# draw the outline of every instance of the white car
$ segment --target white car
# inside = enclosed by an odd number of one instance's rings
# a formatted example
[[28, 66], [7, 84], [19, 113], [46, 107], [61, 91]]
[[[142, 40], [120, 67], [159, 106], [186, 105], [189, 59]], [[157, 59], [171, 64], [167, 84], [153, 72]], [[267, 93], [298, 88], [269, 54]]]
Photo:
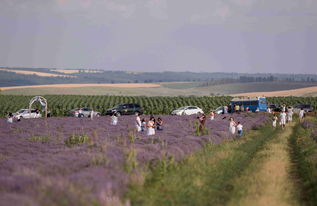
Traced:
[[37, 110], [32, 109], [30, 113], [29, 114], [29, 109], [20, 109], [20, 110], [13, 114], [15, 118], [19, 119], [17, 118], [20, 118], [18, 117], [27, 119], [30, 118], [40, 118], [42, 116], [40, 112], [37, 112]]
[[170, 114], [175, 115], [188, 115], [197, 114], [201, 113], [202, 114], [204, 113], [203, 110], [196, 106], [184, 106], [186, 107], [181, 107], [171, 112], [173, 113]]
[[222, 106], [219, 107], [215, 110], [214, 111], [215, 114], [223, 114], [224, 107]]

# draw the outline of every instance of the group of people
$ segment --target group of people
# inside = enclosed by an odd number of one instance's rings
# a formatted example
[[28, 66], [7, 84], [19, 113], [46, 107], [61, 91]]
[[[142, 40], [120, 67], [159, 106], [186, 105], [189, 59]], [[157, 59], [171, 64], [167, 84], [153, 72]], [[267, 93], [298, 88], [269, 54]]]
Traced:
[[[293, 113], [294, 115], [293, 108], [291, 107], [286, 107], [286, 105], [282, 105], [281, 111], [278, 118], [276, 114], [274, 114], [272, 122], [272, 126], [275, 128], [277, 127], [277, 123], [279, 119], [279, 123], [283, 130], [285, 127], [287, 122], [292, 122], [293, 120]], [[299, 120], [302, 121], [305, 115], [305, 112], [303, 108], [299, 111]], [[272, 113], [271, 109], [269, 107], [267, 112]]]
[[237, 122], [235, 122], [233, 117], [230, 117], [229, 120], [229, 133], [233, 135], [236, 133], [236, 129], [237, 130], [237, 134], [240, 136], [242, 136], [243, 132], [243, 125], [239, 122], [235, 123]]
[[[229, 120], [229, 133], [233, 135], [235, 135], [237, 129], [237, 134], [240, 136], [242, 136], [243, 132], [243, 125], [239, 122], [236, 123], [232, 117], [230, 117]], [[199, 123], [199, 131], [203, 131], [203, 130], [205, 127], [205, 123], [207, 118], [205, 114], [201, 114], [203, 115], [197, 117], [197, 119]], [[212, 111], [211, 110], [209, 114], [210, 120], [214, 120], [215, 118], [215, 113]]]
[[[156, 120], [155, 118], [152, 114], [147, 122], [145, 118], [142, 118], [141, 120], [142, 114], [138, 113], [136, 113], [135, 125], [136, 127], [137, 132], [142, 132], [147, 131], [147, 135], [150, 136], [155, 135], [155, 131], [157, 130], [159, 131], [163, 130], [163, 121], [161, 117], [158, 117]], [[117, 125], [118, 123], [118, 114], [114, 112], [111, 118], [111, 125]]]

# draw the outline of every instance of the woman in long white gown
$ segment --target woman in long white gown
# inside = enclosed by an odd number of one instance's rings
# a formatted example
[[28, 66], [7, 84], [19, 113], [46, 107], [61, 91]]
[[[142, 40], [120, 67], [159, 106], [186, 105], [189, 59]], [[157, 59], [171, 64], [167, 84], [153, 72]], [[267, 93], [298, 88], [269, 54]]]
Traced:
[[235, 134], [236, 129], [236, 125], [237, 125], [232, 117], [230, 118], [229, 119], [230, 123], [229, 124], [229, 133], [233, 135], [234, 134]]
[[155, 123], [154, 119], [155, 121], [154, 117], [151, 117], [147, 124], [147, 134], [148, 136], [155, 135]]

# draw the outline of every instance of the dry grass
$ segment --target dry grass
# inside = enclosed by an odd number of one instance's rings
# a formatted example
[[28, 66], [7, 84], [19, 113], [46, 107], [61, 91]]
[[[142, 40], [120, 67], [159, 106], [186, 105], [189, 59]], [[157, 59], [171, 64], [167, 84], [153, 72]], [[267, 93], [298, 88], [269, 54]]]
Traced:
[[313, 87], [302, 88], [298, 89], [286, 90], [270, 92], [256, 92], [244, 93], [232, 94], [229, 96], [251, 96], [249, 97], [256, 96], [264, 96], [268, 97], [279, 96], [306, 96], [310, 94], [316, 94], [317, 92], [317, 86], [313, 86]]
[[291, 127], [288, 127], [278, 138], [268, 143], [265, 149], [256, 156], [250, 166], [251, 169], [247, 170], [243, 176], [236, 180], [235, 184], [242, 185], [245, 189], [243, 192], [237, 191], [241, 196], [241, 200], [233, 199], [229, 205], [235, 205], [251, 206], [255, 205], [260, 206], [268, 206], [266, 205], [274, 206], [299, 205], [294, 182], [288, 173], [291, 167], [288, 144], [288, 139], [291, 134]]
[[34, 75], [34, 74], [38, 76], [49, 77], [74, 77], [76, 76], [66, 75], [54, 74], [50, 73], [40, 72], [31, 71], [21, 70], [14, 70], [10, 69], [0, 68], [0, 71], [12, 72], [20, 74], [29, 75]]
[[160, 87], [160, 84], [141, 83], [124, 83], [122, 84], [61, 84], [43, 85], [38, 85], [22, 86], [4, 87], [0, 87], [0, 88], [2, 91], [14, 89], [36, 88], [74, 88], [93, 87], [106, 87], [125, 88], [147, 88]]

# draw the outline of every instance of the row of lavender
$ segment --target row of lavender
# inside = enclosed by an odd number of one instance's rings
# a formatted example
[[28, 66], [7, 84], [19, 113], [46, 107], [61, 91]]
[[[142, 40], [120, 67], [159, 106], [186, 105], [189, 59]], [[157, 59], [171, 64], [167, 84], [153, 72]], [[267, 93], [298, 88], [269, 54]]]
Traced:
[[[127, 191], [128, 185], [132, 181], [141, 181], [142, 175], [137, 173], [141, 169], [163, 158], [170, 157], [178, 161], [190, 154], [201, 149], [207, 141], [217, 145], [226, 139], [233, 138], [228, 131], [229, 123], [228, 116], [222, 115], [213, 120], [207, 120], [206, 127], [209, 131], [209, 135], [201, 136], [196, 136], [194, 130], [196, 116], [161, 116], [164, 122], [164, 131], [156, 131], [156, 136], [148, 137], [145, 132], [135, 133], [135, 116], [125, 116], [119, 117], [119, 123], [115, 126], [110, 124], [110, 117], [102, 117], [93, 119], [75, 118], [57, 118], [24, 120], [9, 125], [3, 118], [0, 122], [0, 201], [6, 205], [21, 205], [25, 204], [36, 205], [51, 205], [55, 204], [78, 205], [89, 205], [93, 202], [100, 203], [109, 201], [109, 197], [120, 197]], [[269, 117], [264, 114], [233, 114], [232, 117], [241, 122], [246, 130], [258, 127], [268, 121]], [[67, 144], [68, 140], [75, 137], [83, 137], [85, 144]]]

